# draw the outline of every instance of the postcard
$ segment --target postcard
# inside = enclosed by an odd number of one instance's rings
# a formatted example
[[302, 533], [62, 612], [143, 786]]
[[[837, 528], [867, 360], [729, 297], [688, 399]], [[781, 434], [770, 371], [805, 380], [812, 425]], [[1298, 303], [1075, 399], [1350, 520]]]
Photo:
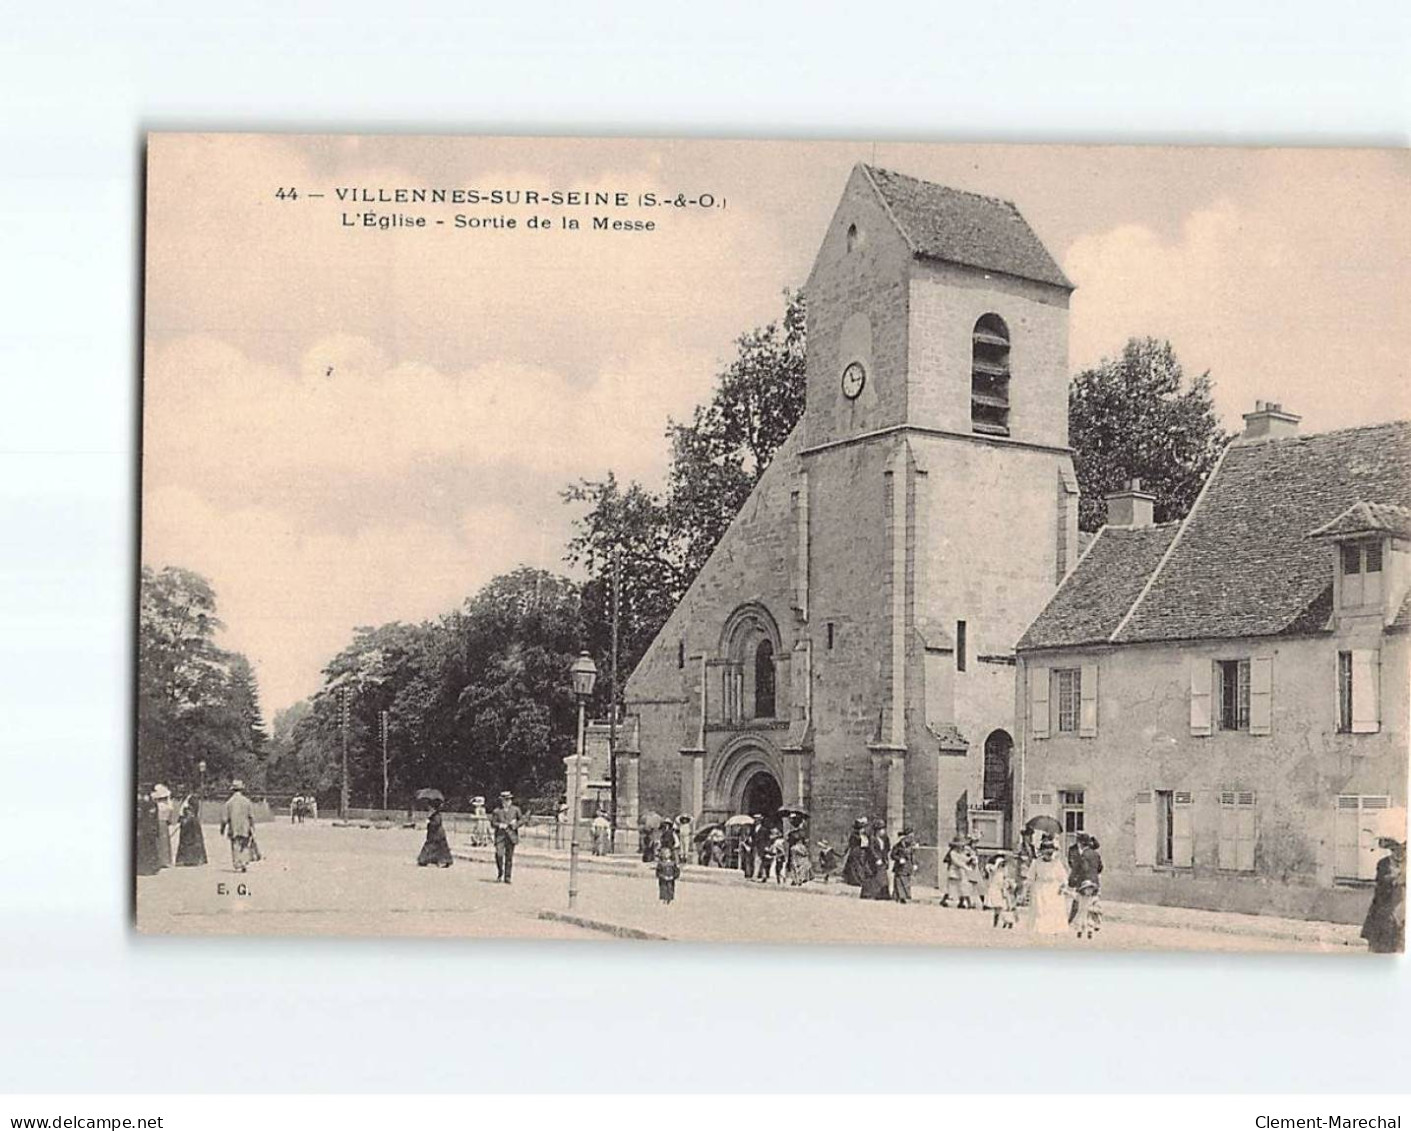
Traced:
[[1411, 579], [1410, 164], [1407, 151], [949, 145], [866, 142], [154, 133], [147, 138], [139, 631], [133, 812], [136, 928], [146, 935], [394, 935], [1046, 948], [1396, 953], [1404, 950]]

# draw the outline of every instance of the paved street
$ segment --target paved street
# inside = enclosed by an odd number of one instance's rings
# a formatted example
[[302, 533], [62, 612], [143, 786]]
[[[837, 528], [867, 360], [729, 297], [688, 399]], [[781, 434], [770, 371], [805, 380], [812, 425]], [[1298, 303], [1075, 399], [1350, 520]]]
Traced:
[[[645, 937], [687, 940], [1074, 948], [1358, 952], [1355, 928], [1252, 919], [1247, 916], [1124, 905], [1110, 917], [1099, 939], [1089, 942], [992, 929], [988, 914], [939, 908], [931, 891], [911, 905], [860, 901], [853, 889], [812, 885], [802, 890], [748, 883], [736, 873], [690, 874], [678, 884], [675, 904], [662, 906], [650, 867], [622, 858], [602, 862], [584, 854], [574, 921], [540, 916], [568, 916], [564, 855], [522, 852], [512, 887], [495, 883], [492, 853], [452, 842], [461, 857], [451, 869], [418, 868], [414, 861], [424, 835], [421, 830], [334, 827], [328, 820], [296, 826], [281, 821], [258, 826], [264, 859], [242, 877], [231, 871], [227, 846], [212, 826], [205, 829], [211, 864], [199, 869], [170, 869], [138, 881], [138, 924], [143, 933], [416, 935], [466, 937], [580, 938]], [[249, 894], [236, 893], [243, 880]]]

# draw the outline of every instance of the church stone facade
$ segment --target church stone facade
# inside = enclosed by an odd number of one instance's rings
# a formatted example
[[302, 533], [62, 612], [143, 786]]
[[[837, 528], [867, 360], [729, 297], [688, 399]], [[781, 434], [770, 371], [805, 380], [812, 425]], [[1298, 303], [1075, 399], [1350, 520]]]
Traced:
[[1019, 811], [1012, 750], [1016, 732], [1015, 644], [1077, 561], [1077, 494], [1067, 436], [1067, 318], [1072, 287], [1013, 205], [860, 165], [853, 169], [806, 284], [808, 341], [806, 413], [627, 683], [623, 779], [638, 810], [688, 814], [698, 821], [796, 806], [812, 814], [811, 833], [840, 842], [857, 816], [883, 817], [892, 833], [907, 824], [932, 848], [965, 829], [989, 843], [1011, 842]]

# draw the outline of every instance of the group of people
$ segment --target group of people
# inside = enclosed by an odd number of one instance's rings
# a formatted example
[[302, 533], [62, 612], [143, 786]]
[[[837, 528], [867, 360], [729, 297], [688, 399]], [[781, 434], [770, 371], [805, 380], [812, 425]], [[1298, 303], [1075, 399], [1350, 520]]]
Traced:
[[[484, 833], [477, 837], [480, 821], [484, 821], [489, 836], [493, 838], [498, 882], [512, 884], [515, 851], [520, 839], [520, 830], [526, 816], [514, 802], [513, 792], [506, 790], [501, 792], [498, 807], [487, 815], [484, 810], [484, 798], [473, 798], [474, 811], [471, 820], [472, 844], [484, 844]], [[434, 797], [429, 803], [431, 810], [427, 823], [425, 840], [416, 860], [419, 866], [450, 867], [454, 860], [444, 826], [444, 800]]]
[[[181, 804], [174, 804], [171, 790], [161, 783], [138, 790], [136, 822], [136, 871], [138, 875], [152, 875], [167, 867], [202, 866], [208, 862], [201, 820], [201, 799], [197, 793], [183, 788]], [[235, 778], [230, 787], [230, 795], [221, 809], [220, 835], [229, 840], [233, 870], [242, 873], [261, 856], [255, 834], [254, 806], [246, 794], [243, 781]]]
[[[753, 824], [744, 828], [738, 842], [738, 859], [741, 870], [747, 879], [766, 883], [772, 878], [778, 885], [787, 881], [797, 887], [814, 878], [808, 843], [807, 820], [801, 813], [783, 814], [783, 820], [768, 820], [761, 814], [752, 815]], [[723, 866], [727, 841], [722, 830], [712, 830], [702, 845], [710, 855], [710, 862]], [[716, 831], [721, 833], [720, 838], [712, 840]]]
[[[887, 833], [884, 820], [859, 817], [854, 822], [842, 864], [842, 882], [860, 888], [860, 898], [870, 900], [894, 900], [905, 904], [911, 900], [911, 882], [915, 871], [916, 837], [912, 828], [902, 828], [894, 845]], [[837, 853], [827, 841], [821, 841], [819, 848], [819, 870], [826, 882], [830, 879], [837, 865]]]
[[136, 872], [140, 875], [152, 875], [167, 867], [204, 865], [208, 862], [200, 821], [200, 798], [193, 792], [182, 788], [183, 800], [178, 804], [173, 803], [173, 793], [165, 784], [139, 787], [137, 801], [136, 824]]
[[290, 800], [290, 823], [302, 823], [307, 819], [317, 819], [318, 815], [317, 799], [312, 795], [296, 795]]

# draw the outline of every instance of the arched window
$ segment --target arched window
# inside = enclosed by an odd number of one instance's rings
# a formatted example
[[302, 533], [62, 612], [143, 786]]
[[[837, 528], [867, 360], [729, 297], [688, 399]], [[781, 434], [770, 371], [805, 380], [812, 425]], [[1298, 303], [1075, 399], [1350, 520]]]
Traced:
[[860, 235], [859, 230], [856, 224], [852, 224], [847, 228], [846, 239], [846, 251], [850, 253], [854, 251], [859, 246], [860, 240]]
[[755, 652], [754, 714], [756, 718], [773, 718], [775, 714], [775, 680], [774, 649], [771, 640], [766, 638], [760, 641]]
[[972, 336], [972, 429], [981, 434], [1009, 436], [1010, 337], [1004, 321], [996, 313], [982, 315], [975, 325]]

